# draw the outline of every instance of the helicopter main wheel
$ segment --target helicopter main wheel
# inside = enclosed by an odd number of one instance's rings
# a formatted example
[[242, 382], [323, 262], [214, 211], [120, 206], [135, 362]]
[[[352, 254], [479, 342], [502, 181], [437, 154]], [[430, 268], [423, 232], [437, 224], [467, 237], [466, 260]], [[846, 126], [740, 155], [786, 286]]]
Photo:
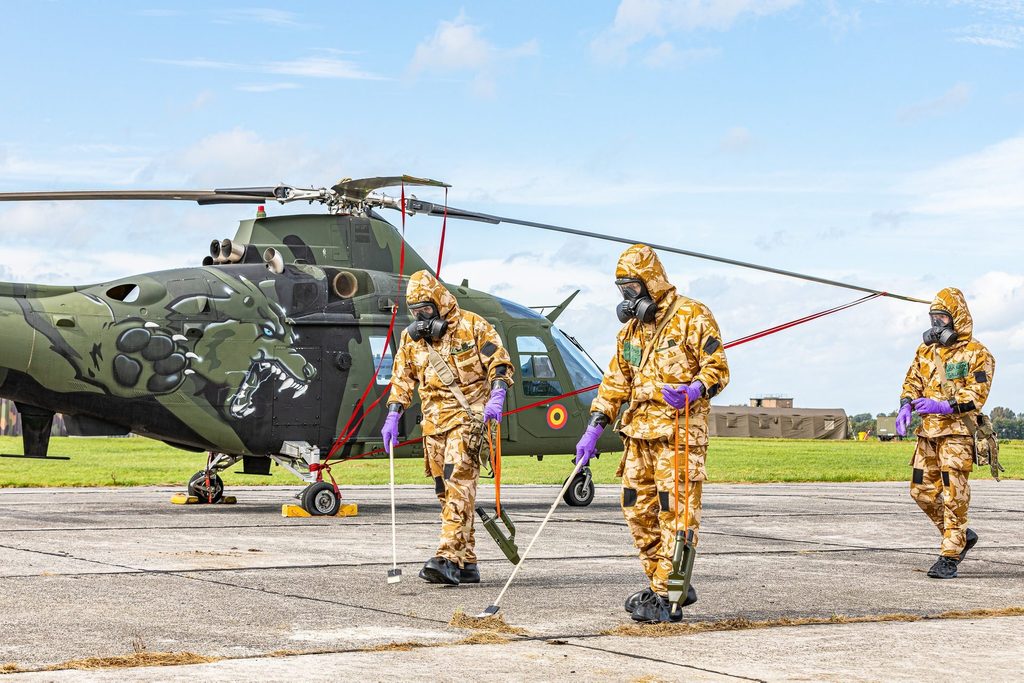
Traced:
[[583, 468], [575, 477], [572, 484], [566, 491], [563, 498], [567, 505], [574, 507], [582, 507], [587, 506], [593, 501], [596, 491], [589, 468]]
[[332, 516], [337, 514], [340, 506], [340, 497], [332, 484], [321, 481], [312, 484], [302, 491], [300, 502], [303, 509], [313, 516]]
[[209, 484], [207, 484], [207, 475], [206, 471], [199, 471], [190, 478], [187, 488], [188, 495], [197, 497], [201, 503], [217, 503], [223, 498], [224, 485], [220, 476], [214, 472], [209, 473]]

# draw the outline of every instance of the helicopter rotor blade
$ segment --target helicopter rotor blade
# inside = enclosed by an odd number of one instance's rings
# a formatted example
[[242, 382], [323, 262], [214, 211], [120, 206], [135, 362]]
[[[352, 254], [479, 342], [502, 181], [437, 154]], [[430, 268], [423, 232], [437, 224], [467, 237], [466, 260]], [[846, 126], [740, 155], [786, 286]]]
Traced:
[[[905, 295], [896, 294], [844, 282], [772, 267], [684, 249], [644, 241], [643, 243], [657, 250], [770, 273], [826, 285], [886, 296], [892, 298], [911, 302], [929, 304], [929, 301]], [[491, 224], [506, 223], [631, 245], [641, 240], [621, 237], [549, 224], [463, 210], [449, 206], [446, 213], [450, 217], [483, 222]], [[415, 199], [411, 199], [406, 202], [406, 209], [412, 213], [425, 213], [436, 216], [443, 215], [445, 207]]]
[[69, 201], [92, 200], [170, 200], [195, 201], [200, 204], [237, 203], [258, 203], [262, 200], [255, 197], [235, 194], [226, 194], [219, 191], [197, 190], [87, 190], [83, 191], [27, 192], [16, 192], [0, 193], [0, 201]]
[[451, 186], [441, 181], [424, 178], [420, 178], [408, 175], [390, 176], [365, 178], [357, 179], [345, 178], [330, 188], [340, 195], [353, 199], [363, 199], [375, 190], [404, 184], [410, 186], [426, 186], [447, 188]]

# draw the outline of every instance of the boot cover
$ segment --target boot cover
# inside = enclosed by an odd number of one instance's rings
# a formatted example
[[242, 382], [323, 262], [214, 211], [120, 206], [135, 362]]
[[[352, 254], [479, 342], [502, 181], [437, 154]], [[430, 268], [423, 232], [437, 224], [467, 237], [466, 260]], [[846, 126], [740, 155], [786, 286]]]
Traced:
[[419, 573], [419, 577], [430, 583], [443, 584], [455, 586], [460, 585], [460, 570], [458, 566], [446, 558], [435, 556], [427, 561]]
[[467, 584], [476, 584], [480, 583], [480, 575], [477, 563], [466, 563], [463, 568], [459, 571], [460, 583]]
[[966, 531], [966, 543], [964, 549], [959, 555], [959, 561], [963, 561], [969, 551], [977, 544], [979, 538], [976, 532], [969, 528]]
[[651, 589], [647, 587], [627, 597], [624, 604], [624, 608], [627, 613], [633, 613], [635, 610], [637, 605], [648, 596], [648, 594], [652, 593]]
[[[625, 601], [624, 608], [627, 613], [633, 613], [636, 607], [648, 594], [653, 592], [650, 588], [646, 588], [629, 596]], [[684, 607], [693, 604], [697, 601], [697, 595], [692, 583], [688, 588], [687, 596], [684, 600], [682, 606]]]
[[959, 560], [955, 557], [940, 556], [936, 562], [932, 565], [927, 574], [930, 578], [945, 579], [957, 578], [957, 567]]
[[666, 597], [661, 596], [656, 593], [652, 592], [638, 603], [631, 615], [632, 620], [644, 623], [663, 623], [680, 621], [682, 617], [681, 610], [675, 613], [672, 612], [671, 606]]

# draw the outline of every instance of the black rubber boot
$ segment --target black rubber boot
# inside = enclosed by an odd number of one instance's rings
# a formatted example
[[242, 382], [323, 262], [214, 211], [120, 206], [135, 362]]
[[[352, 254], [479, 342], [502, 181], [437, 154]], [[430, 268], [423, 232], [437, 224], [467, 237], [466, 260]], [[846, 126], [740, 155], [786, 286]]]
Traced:
[[480, 575], [477, 563], [466, 563], [463, 568], [459, 571], [460, 583], [467, 584], [476, 584], [480, 583]]
[[958, 577], [957, 568], [959, 560], [955, 557], [940, 556], [936, 562], [932, 565], [927, 574], [930, 578], [943, 579], [950, 579]]
[[680, 621], [682, 617], [681, 610], [675, 614], [672, 613], [671, 606], [667, 599], [653, 592], [651, 592], [639, 601], [631, 615], [632, 620], [644, 623], [663, 623]]
[[640, 602], [652, 592], [650, 588], [648, 587], [627, 597], [624, 604], [624, 608], [627, 613], [633, 613]]
[[959, 561], [963, 561], [969, 551], [977, 544], [979, 537], [972, 529], [968, 528], [966, 531], [966, 543], [964, 548], [959, 555]]
[[[652, 592], [650, 588], [646, 588], [629, 596], [625, 601], [624, 608], [627, 613], [633, 613], [636, 607], [647, 595]], [[687, 596], [684, 600], [682, 606], [687, 606], [693, 604], [697, 601], [697, 595], [694, 588], [691, 584], [688, 588]]]
[[456, 586], [460, 585], [460, 569], [456, 564], [445, 558], [437, 556], [427, 561], [419, 573], [419, 577], [430, 583], [441, 584]]

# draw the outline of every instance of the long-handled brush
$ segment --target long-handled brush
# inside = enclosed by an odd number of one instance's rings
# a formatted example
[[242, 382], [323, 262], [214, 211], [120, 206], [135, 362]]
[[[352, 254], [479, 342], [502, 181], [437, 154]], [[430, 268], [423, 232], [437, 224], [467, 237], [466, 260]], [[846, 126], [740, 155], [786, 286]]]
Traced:
[[522, 554], [518, 562], [494, 602], [474, 618], [483, 619], [495, 615], [499, 610], [499, 603], [519, 571], [522, 567], [534, 544], [542, 533], [547, 523], [565, 494], [573, 483], [576, 476], [583, 467], [583, 458], [577, 458], [577, 463], [572, 473], [566, 481], [526, 549]]
[[387, 584], [400, 583], [402, 571], [397, 566], [396, 516], [395, 495], [395, 475], [394, 452], [394, 443], [390, 443], [389, 448], [390, 491], [392, 546], [392, 556], [393, 564], [392, 568], [387, 571]]

